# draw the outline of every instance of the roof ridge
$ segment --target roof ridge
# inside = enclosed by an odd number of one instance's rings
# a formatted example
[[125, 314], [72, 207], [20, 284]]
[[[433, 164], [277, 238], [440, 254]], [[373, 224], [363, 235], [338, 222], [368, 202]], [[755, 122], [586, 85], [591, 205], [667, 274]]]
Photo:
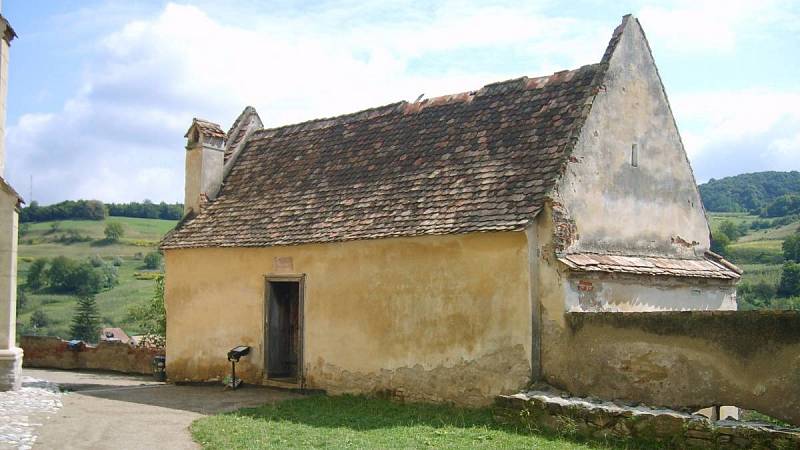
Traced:
[[520, 90], [535, 89], [541, 89], [552, 83], [558, 83], [569, 81], [579, 72], [600, 66], [600, 62], [571, 69], [558, 71], [548, 75], [533, 77], [524, 76], [517, 78], [490, 83], [476, 90], [443, 95], [420, 100], [412, 103], [404, 100], [384, 105], [329, 117], [313, 119], [301, 122], [270, 128], [264, 128], [253, 133], [251, 140], [256, 140], [293, 133], [326, 128], [367, 120], [397, 112], [405, 114], [416, 113], [428, 107], [461, 102], [468, 103], [473, 97], [497, 95]]

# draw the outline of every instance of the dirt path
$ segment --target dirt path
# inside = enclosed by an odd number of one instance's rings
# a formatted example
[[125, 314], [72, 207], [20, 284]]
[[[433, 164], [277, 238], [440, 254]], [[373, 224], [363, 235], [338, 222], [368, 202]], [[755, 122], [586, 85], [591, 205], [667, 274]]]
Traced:
[[151, 378], [103, 373], [26, 369], [24, 375], [56, 383], [66, 392], [62, 398], [63, 407], [50, 417], [44, 418], [33, 449], [124, 449], [128, 450], [147, 449], [195, 449], [199, 448], [191, 439], [188, 428], [193, 420], [206, 415], [298, 397], [300, 395], [268, 388], [247, 386], [236, 391], [224, 391], [221, 386], [177, 386], [153, 382]]

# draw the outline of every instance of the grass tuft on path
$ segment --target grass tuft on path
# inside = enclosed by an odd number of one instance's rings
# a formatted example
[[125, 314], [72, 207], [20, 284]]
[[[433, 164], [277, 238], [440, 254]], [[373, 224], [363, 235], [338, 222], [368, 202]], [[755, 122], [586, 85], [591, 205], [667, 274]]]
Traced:
[[425, 448], [448, 449], [499, 448], [506, 449], [575, 449], [604, 448], [597, 445], [583, 444], [557, 437], [538, 435], [506, 425], [496, 424], [490, 409], [472, 409], [430, 404], [400, 404], [386, 400], [356, 396], [313, 396], [199, 419], [192, 424], [191, 431], [195, 440], [208, 450], [227, 449], [318, 448], [338, 449], [365, 448]]

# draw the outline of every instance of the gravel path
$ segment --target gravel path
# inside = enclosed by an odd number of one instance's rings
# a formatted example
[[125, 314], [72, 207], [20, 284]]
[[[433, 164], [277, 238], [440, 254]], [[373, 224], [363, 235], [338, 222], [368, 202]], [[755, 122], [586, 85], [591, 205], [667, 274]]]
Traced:
[[42, 425], [42, 420], [58, 411], [62, 406], [61, 394], [57, 384], [27, 376], [23, 376], [23, 389], [16, 391], [0, 392], [0, 449], [15, 449], [26, 450], [31, 449], [36, 439], [35, 429]]

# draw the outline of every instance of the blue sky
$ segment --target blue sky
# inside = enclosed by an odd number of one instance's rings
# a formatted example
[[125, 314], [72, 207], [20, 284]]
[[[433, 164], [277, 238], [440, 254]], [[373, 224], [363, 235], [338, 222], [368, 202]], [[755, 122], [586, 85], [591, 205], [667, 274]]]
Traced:
[[267, 126], [344, 113], [403, 99], [412, 100], [424, 92], [427, 97], [475, 89], [487, 83], [527, 75], [533, 77], [597, 62], [622, 15], [631, 12], [640, 19], [650, 42], [698, 181], [761, 170], [800, 170], [800, 5], [791, 1], [683, 1], [661, 2], [544, 1], [534, 2], [406, 1], [384, 2], [338, 1], [314, 2], [235, 0], [202, 1], [4, 0], [3, 12], [19, 35], [11, 47], [7, 127], [7, 179], [29, 198], [29, 177], [33, 175], [33, 198], [43, 203], [80, 198], [96, 198], [106, 201], [154, 200], [181, 201], [183, 196], [183, 134], [194, 116], [211, 119], [227, 128], [245, 105], [255, 105]]

